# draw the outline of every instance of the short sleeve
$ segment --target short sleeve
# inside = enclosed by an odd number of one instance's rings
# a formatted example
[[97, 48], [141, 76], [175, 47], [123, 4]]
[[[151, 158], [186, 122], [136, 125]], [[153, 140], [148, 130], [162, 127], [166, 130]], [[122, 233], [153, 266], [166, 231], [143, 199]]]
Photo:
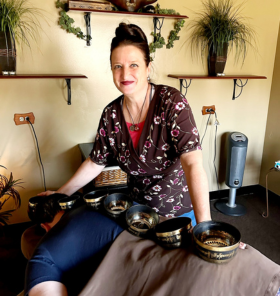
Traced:
[[201, 150], [200, 139], [198, 131], [193, 115], [191, 108], [187, 100], [180, 92], [176, 90], [170, 97], [169, 105], [170, 111], [167, 124], [170, 128], [171, 140], [174, 146], [176, 151], [179, 155], [192, 151], [197, 150]]
[[110, 123], [109, 119], [107, 117], [109, 112], [108, 111], [107, 107], [106, 107], [103, 112], [100, 120], [99, 125], [95, 139], [92, 151], [91, 151], [90, 155], [89, 155], [92, 161], [99, 165], [107, 165], [109, 157], [112, 156], [112, 152], [110, 144], [110, 139], [108, 133], [108, 127]]

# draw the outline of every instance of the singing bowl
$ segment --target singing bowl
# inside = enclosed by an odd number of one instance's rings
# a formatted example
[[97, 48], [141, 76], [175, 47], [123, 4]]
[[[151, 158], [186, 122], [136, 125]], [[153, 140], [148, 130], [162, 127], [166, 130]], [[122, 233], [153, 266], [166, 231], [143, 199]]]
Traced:
[[132, 12], [136, 11], [145, 6], [156, 2], [158, 0], [110, 0], [110, 2], [114, 4], [119, 10], [129, 11]]
[[122, 193], [114, 193], [112, 194], [111, 194], [106, 197], [105, 198], [103, 202], [104, 208], [109, 215], [114, 217], [118, 217], [121, 215], [133, 205], [133, 203], [129, 196], [126, 195]]
[[216, 221], [205, 221], [198, 224], [194, 227], [193, 232], [194, 243], [197, 255], [203, 259], [209, 262], [216, 263], [225, 263], [229, 261], [236, 255], [239, 244], [240, 243], [241, 235], [238, 229], [231, 225], [227, 223]]
[[126, 222], [128, 226], [128, 231], [133, 234], [140, 237], [144, 237], [146, 236], [148, 231], [153, 228], [157, 225], [159, 221], [159, 217], [157, 213], [151, 208], [149, 206], [143, 205], [135, 205], [130, 208], [126, 213]]
[[41, 197], [43, 196], [35, 196], [30, 198], [28, 204], [28, 215], [31, 221], [36, 223], [40, 223], [39, 218], [37, 211], [39, 203], [42, 203], [43, 198]]
[[192, 227], [192, 223], [190, 218], [186, 217], [180, 217], [176, 218], [173, 218], [165, 221], [157, 225], [155, 228], [156, 237], [159, 244], [163, 247], [168, 249], [172, 249], [187, 246], [191, 241], [191, 234], [190, 234]]
[[102, 202], [104, 199], [108, 194], [109, 193], [105, 190], [95, 190], [97, 191], [92, 191], [83, 196], [83, 198], [87, 205], [97, 210], [101, 208], [102, 204]]
[[58, 202], [59, 204], [61, 209], [64, 210], [68, 210], [73, 208], [75, 203], [79, 200], [80, 196], [78, 195], [71, 195], [73, 196], [68, 196], [61, 199], [60, 198]]

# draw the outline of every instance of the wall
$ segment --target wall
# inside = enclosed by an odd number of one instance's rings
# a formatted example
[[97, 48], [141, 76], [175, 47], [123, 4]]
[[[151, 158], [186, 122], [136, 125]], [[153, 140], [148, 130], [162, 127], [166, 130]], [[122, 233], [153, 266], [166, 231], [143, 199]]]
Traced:
[[[280, 160], [280, 134], [279, 123], [280, 113], [279, 115], [280, 107], [280, 87], [279, 83], [280, 75], [280, 38], [278, 37], [273, 76], [269, 105], [266, 130], [264, 144], [262, 163], [261, 169], [260, 180], [260, 185], [266, 186], [266, 176], [270, 168], [272, 168], [277, 160]], [[279, 195], [280, 195], [280, 177], [279, 173], [271, 172], [268, 177], [268, 189]]]
[[[92, 28], [92, 46], [87, 47], [84, 41], [77, 39], [74, 35], [68, 34], [57, 25], [58, 15], [54, 0], [40, 1], [40, 6], [44, 11], [47, 21], [42, 21], [43, 32], [38, 46], [32, 42], [32, 53], [24, 46], [22, 52], [18, 52], [18, 73], [61, 73], [84, 74], [89, 78], [72, 80], [72, 106], [66, 104], [66, 86], [64, 80], [0, 80], [1, 124], [0, 163], [8, 168], [8, 172], [12, 171], [15, 177], [24, 180], [24, 189], [19, 189], [22, 199], [22, 207], [15, 212], [9, 222], [16, 223], [28, 221], [27, 210], [28, 199], [43, 190], [43, 183], [34, 140], [30, 126], [26, 125], [16, 126], [13, 121], [14, 113], [34, 112], [35, 118], [35, 128], [39, 143], [46, 174], [47, 189], [57, 189], [76, 171], [82, 159], [77, 144], [93, 141], [101, 112], [104, 106], [120, 94], [113, 85], [109, 61], [109, 46], [118, 22], [127, 21], [141, 26], [151, 40], [150, 33], [153, 29], [152, 19], [140, 17], [108, 16], [101, 14], [93, 14], [91, 22]], [[251, 74], [268, 76], [267, 80], [250, 80], [245, 88], [241, 97], [232, 102], [233, 81], [193, 80], [187, 96], [192, 108], [200, 133], [204, 133], [207, 117], [200, 114], [202, 106], [215, 104], [220, 124], [217, 136], [217, 164], [221, 181], [221, 188], [226, 188], [223, 178], [224, 165], [221, 144], [225, 133], [233, 131], [241, 131], [249, 137], [249, 145], [243, 185], [257, 184], [259, 180], [267, 114], [279, 23], [280, 3], [276, 0], [248, 0], [242, 14], [249, 17], [249, 21], [258, 33], [258, 55], [250, 51], [242, 69], [234, 64], [232, 56], [229, 57], [225, 72], [229, 74]], [[204, 74], [208, 73], [199, 60], [192, 60], [187, 41], [190, 32], [184, 27], [179, 41], [172, 50], [162, 49], [156, 53], [152, 77], [155, 83], [166, 84], [179, 88], [179, 81], [167, 77], [168, 74]], [[204, 166], [208, 175], [210, 191], [217, 190], [213, 166], [214, 148], [214, 128], [212, 120], [203, 142]], [[172, 2], [172, 8], [191, 18], [203, 7], [200, 0], [178, 0]], [[85, 32], [85, 25], [82, 13], [72, 12], [69, 14]], [[166, 19], [161, 33], [166, 37], [175, 21]], [[170, 1], [160, 0], [161, 8], [171, 8]], [[7, 204], [5, 209], [11, 209], [12, 203]], [[35, 7], [39, 1], [31, 0]]]

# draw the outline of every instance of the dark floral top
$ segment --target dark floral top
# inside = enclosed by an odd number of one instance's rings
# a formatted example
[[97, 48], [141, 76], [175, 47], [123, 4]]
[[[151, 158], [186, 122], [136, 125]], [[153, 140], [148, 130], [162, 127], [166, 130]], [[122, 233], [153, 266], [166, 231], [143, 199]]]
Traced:
[[104, 109], [99, 125], [93, 149], [90, 155], [92, 161], [100, 165], [107, 165], [108, 158], [112, 157], [118, 160], [120, 168], [126, 172], [128, 176], [128, 185], [131, 196], [136, 202], [150, 206], [161, 215], [168, 217], [179, 216], [192, 210], [192, 206], [189, 194], [185, 175], [180, 162], [180, 155], [191, 151], [201, 149], [198, 132], [190, 106], [184, 96], [176, 89], [168, 86], [158, 85], [154, 85], [155, 89], [154, 95], [149, 108], [143, 131], [140, 137], [138, 145], [135, 150], [129, 133], [122, 110], [123, 96], [121, 96], [112, 102]]

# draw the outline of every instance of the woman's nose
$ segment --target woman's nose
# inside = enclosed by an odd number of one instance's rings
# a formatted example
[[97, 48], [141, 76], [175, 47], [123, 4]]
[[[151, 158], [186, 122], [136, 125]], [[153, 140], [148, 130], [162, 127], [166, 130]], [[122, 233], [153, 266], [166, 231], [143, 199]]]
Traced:
[[123, 80], [126, 80], [129, 76], [129, 69], [126, 68], [122, 68], [122, 76]]

